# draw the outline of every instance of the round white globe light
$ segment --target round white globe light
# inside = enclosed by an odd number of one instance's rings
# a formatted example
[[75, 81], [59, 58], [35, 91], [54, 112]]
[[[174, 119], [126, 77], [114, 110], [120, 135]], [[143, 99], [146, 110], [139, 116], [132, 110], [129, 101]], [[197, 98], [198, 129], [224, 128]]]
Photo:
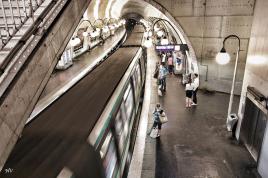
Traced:
[[83, 32], [83, 36], [86, 37], [88, 36], [88, 32]]
[[103, 28], [103, 32], [105, 33], [109, 32], [109, 28], [106, 26], [104, 27]]
[[157, 32], [161, 29], [156, 26], [154, 28], [155, 33], [156, 32]]
[[74, 37], [76, 38], [72, 38], [70, 42], [71, 46], [75, 46], [79, 44], [81, 41], [78, 37]]
[[148, 37], [148, 33], [146, 32], [144, 32], [144, 37], [147, 38]]
[[144, 42], [144, 46], [147, 48], [151, 47], [152, 45], [152, 39], [150, 37], [148, 40], [147, 38]]
[[157, 32], [158, 37], [162, 37], [164, 34], [165, 33], [161, 30]]
[[225, 52], [226, 53], [221, 52], [217, 54], [216, 58], [216, 62], [221, 65], [224, 65], [230, 62], [230, 55], [229, 54]]

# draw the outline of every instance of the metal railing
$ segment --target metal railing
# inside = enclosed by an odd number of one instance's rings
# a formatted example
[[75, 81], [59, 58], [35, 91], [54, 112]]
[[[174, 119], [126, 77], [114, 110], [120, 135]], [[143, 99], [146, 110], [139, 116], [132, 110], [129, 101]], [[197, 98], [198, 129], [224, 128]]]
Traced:
[[45, 0], [0, 0], [0, 49], [3, 49], [8, 42], [10, 41], [26, 22], [31, 18], [33, 23], [35, 19], [34, 14], [36, 11], [42, 4]]

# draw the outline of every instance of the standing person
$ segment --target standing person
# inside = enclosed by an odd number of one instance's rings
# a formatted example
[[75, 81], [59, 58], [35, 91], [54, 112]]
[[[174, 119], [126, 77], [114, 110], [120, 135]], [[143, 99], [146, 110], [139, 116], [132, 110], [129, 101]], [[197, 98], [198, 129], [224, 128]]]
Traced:
[[168, 69], [170, 74], [174, 73], [173, 72], [174, 65], [173, 64], [173, 58], [171, 54], [169, 54], [168, 59]]
[[194, 83], [193, 85], [191, 78], [189, 78], [185, 88], [186, 94], [186, 108], [191, 107], [192, 102], [192, 98], [191, 100], [192, 96], [194, 87]]
[[162, 122], [161, 124], [160, 117], [162, 113], [163, 115], [164, 110], [162, 109], [160, 104], [158, 102], [153, 113], [153, 117], [154, 121], [152, 128], [151, 127], [150, 132], [157, 127], [158, 128], [157, 137], [159, 137], [161, 132]]
[[197, 95], [196, 97], [199, 85], [199, 78], [197, 73], [195, 73], [194, 75], [193, 86], [194, 84], [193, 95], [193, 100], [192, 105], [197, 105]]
[[166, 54], [164, 52], [161, 57], [162, 57], [161, 60], [162, 63], [166, 63]]
[[166, 63], [162, 62], [159, 68], [159, 78], [158, 76], [160, 86], [160, 90], [165, 92], [166, 90], [166, 75], [168, 74], [168, 70], [166, 69], [165, 64]]

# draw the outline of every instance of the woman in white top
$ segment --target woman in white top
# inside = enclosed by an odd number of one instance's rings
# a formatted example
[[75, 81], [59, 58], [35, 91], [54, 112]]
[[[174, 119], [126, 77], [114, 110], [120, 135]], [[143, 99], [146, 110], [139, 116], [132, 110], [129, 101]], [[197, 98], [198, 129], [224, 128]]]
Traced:
[[186, 107], [191, 107], [192, 101], [191, 97], [192, 99], [192, 96], [194, 87], [194, 83], [193, 85], [191, 78], [190, 77], [188, 83], [187, 83], [185, 88], [186, 94]]

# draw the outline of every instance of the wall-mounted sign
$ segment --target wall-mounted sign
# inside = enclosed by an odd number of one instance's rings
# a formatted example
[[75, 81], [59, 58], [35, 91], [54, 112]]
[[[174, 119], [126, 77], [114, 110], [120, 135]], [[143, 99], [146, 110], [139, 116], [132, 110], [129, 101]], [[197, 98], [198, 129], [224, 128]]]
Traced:
[[156, 45], [155, 47], [156, 51], [163, 52], [167, 52], [174, 51], [174, 47], [176, 46], [173, 45]]
[[155, 46], [155, 50], [159, 52], [164, 52], [179, 51], [188, 51], [189, 49], [187, 44], [170, 44], [166, 45], [157, 45]]

